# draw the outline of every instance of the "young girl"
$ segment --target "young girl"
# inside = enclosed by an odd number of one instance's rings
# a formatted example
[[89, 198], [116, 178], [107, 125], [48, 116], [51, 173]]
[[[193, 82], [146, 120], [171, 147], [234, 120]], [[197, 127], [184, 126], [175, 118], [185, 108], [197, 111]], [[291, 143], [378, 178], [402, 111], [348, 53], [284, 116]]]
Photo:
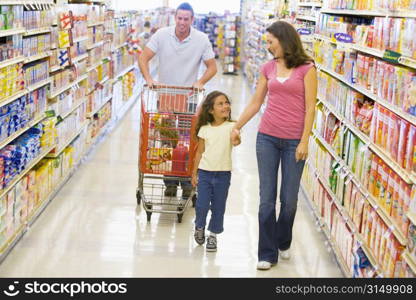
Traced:
[[[193, 186], [197, 186], [198, 196], [196, 204], [196, 210], [195, 231], [194, 235], [196, 242], [200, 245], [204, 244], [205, 240], [205, 229], [207, 213], [211, 207], [211, 217], [208, 228], [209, 234], [206, 247], [207, 251], [217, 251], [217, 245], [216, 234], [223, 232], [223, 222], [228, 192], [230, 184], [232, 163], [231, 162], [231, 152], [232, 148], [231, 139], [231, 132], [235, 123], [231, 121], [231, 110], [229, 98], [223, 93], [218, 91], [214, 91], [207, 95], [202, 105], [196, 128], [196, 135], [198, 139], [198, 149], [195, 158], [195, 162], [192, 179]], [[241, 142], [239, 138], [234, 144], [237, 145]]]

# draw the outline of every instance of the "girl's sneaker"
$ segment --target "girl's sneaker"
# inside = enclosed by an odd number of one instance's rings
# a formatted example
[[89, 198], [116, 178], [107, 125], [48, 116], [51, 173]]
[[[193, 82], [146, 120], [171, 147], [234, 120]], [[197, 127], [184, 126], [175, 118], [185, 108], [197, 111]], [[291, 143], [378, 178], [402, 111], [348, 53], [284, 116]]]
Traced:
[[207, 241], [206, 250], [209, 252], [213, 252], [217, 251], [217, 240], [215, 236], [209, 235]]
[[200, 245], [203, 245], [205, 242], [205, 228], [199, 229], [196, 226], [195, 228], [194, 237], [196, 242]]

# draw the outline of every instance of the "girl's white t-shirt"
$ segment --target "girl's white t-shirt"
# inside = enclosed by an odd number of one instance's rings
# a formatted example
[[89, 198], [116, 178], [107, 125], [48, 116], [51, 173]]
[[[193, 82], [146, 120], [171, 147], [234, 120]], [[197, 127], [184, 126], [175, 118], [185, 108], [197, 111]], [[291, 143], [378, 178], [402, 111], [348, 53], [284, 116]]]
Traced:
[[198, 137], [204, 139], [205, 145], [205, 150], [203, 154], [199, 165], [199, 169], [210, 171], [232, 171], [232, 162], [231, 155], [232, 151], [231, 136], [231, 132], [235, 123], [233, 122], [226, 121], [219, 126], [211, 126], [211, 124], [205, 125], [201, 127], [198, 133]]

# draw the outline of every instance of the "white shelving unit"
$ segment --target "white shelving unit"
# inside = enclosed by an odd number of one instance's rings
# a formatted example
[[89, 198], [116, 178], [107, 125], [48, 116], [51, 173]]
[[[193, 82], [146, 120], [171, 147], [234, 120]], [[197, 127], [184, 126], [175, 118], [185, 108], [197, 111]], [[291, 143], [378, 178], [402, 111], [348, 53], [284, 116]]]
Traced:
[[[344, 159], [337, 154], [332, 147], [317, 131], [313, 131], [313, 138], [317, 144], [322, 146], [323, 151], [332, 157], [333, 161], [337, 163], [343, 175], [348, 181], [352, 181], [367, 203], [382, 221], [388, 230], [403, 247], [408, 245], [407, 237], [402, 231], [402, 227], [386, 210], [361, 182], [357, 175], [351, 169]], [[327, 99], [318, 98], [318, 105], [324, 105], [324, 114], [333, 114], [339, 123], [342, 140], [347, 130], [363, 142], [365, 148], [379, 157], [388, 168], [393, 171], [408, 184], [412, 185], [416, 184], [416, 176], [404, 168], [393, 159], [387, 151], [371, 141], [370, 137], [365, 134], [331, 105]], [[383, 277], [389, 274], [375, 258], [373, 251], [365, 241], [352, 221], [351, 217], [342, 204], [344, 195], [339, 196], [333, 192], [329, 186], [328, 178], [319, 173], [315, 166], [308, 161], [309, 174], [313, 174], [330, 197], [347, 224], [359, 245], [371, 263], [377, 275]], [[347, 86], [367, 97], [411, 124], [416, 125], [416, 117], [402, 110], [357, 84], [352, 84], [341, 75], [324, 66], [317, 65], [318, 72], [323, 72]], [[370, 11], [329, 9], [324, 7], [320, 10], [320, 14], [331, 14], [343, 16], [390, 17], [416, 17], [416, 12], [402, 11]], [[385, 52], [356, 44], [343, 43], [323, 35], [316, 34], [312, 37], [318, 42], [330, 43], [341, 49], [353, 50], [376, 57], [383, 61]], [[415, 260], [408, 251], [404, 251], [402, 257], [416, 274], [416, 268]], [[398, 63], [416, 70], [416, 60], [408, 57], [401, 57]], [[304, 192], [312, 206], [314, 205], [312, 200], [313, 191], [307, 188], [312, 188], [309, 182], [307, 187], [303, 187]], [[415, 225], [416, 217], [413, 213], [407, 213], [408, 219]], [[328, 226], [318, 213], [313, 209], [323, 226]], [[342, 259], [336, 249], [334, 251], [338, 261]], [[311, 7], [310, 3], [298, 3], [298, 6], [306, 6]], [[341, 269], [345, 269], [340, 262]], [[315, 162], [318, 166], [320, 162]]]

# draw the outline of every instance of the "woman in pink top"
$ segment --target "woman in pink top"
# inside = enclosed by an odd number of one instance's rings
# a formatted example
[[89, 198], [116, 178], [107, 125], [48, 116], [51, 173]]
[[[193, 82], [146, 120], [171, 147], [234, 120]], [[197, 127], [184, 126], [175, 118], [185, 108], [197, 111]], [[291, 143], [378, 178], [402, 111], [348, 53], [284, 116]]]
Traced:
[[[275, 58], [262, 66], [260, 76], [255, 93], [250, 102], [236, 124], [232, 133], [232, 141], [237, 143], [240, 130], [260, 109], [267, 94], [268, 97], [267, 106], [260, 123], [256, 146], [260, 185], [259, 230], [258, 259], [257, 269], [266, 270], [278, 262], [279, 250], [281, 259], [290, 259], [289, 250], [292, 239], [292, 229], [296, 212], [299, 188], [304, 165], [308, 152], [308, 143], [314, 120], [317, 89], [317, 75], [312, 59], [306, 55], [299, 36], [293, 26], [283, 21], [277, 21], [267, 28], [267, 49]], [[277, 176], [280, 162], [282, 166], [282, 179], [280, 195], [281, 208], [278, 218], [276, 218]]]

